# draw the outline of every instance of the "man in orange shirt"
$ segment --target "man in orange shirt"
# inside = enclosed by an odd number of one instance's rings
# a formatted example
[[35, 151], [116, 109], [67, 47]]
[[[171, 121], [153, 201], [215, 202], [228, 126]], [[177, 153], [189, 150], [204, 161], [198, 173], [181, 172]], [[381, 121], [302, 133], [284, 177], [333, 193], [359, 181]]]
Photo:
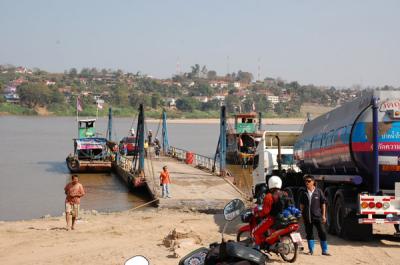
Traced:
[[165, 198], [171, 198], [170, 194], [169, 193], [169, 184], [171, 183], [170, 178], [170, 177], [167, 166], [165, 166], [164, 165], [163, 170], [160, 175], [160, 183], [162, 187], [162, 197]]
[[[80, 198], [85, 195], [85, 192], [83, 187], [81, 183], [79, 183], [78, 176], [76, 175], [72, 175], [72, 181], [65, 186], [64, 190], [66, 195], [65, 204], [65, 208], [67, 227], [68, 232], [70, 229], [74, 230], [75, 221], [78, 216], [80, 203]], [[72, 220], [72, 226], [71, 223], [71, 218]]]

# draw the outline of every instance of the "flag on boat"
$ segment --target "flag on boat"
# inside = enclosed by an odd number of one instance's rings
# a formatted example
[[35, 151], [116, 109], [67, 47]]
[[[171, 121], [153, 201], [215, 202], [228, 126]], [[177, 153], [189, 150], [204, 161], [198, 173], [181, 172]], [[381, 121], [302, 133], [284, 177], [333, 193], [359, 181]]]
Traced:
[[77, 100], [76, 105], [77, 111], [82, 111], [83, 110], [82, 105], [80, 99], [80, 97], [77, 97]]

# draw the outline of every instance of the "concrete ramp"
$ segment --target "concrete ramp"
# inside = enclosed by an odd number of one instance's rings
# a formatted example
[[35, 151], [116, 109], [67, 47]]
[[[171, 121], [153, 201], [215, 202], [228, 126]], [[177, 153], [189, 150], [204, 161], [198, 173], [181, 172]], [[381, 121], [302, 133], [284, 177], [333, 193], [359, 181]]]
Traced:
[[[237, 198], [242, 198], [241, 193], [231, 184], [223, 178], [212, 174], [168, 157], [148, 159], [145, 162], [145, 171], [147, 183], [155, 198], [159, 198], [158, 206], [161, 208], [171, 208], [178, 209], [185, 208], [202, 211], [213, 211], [223, 209], [224, 205], [231, 200]], [[171, 179], [170, 192], [171, 198], [161, 199], [161, 189], [159, 180], [159, 176], [165, 164], [168, 168]]]

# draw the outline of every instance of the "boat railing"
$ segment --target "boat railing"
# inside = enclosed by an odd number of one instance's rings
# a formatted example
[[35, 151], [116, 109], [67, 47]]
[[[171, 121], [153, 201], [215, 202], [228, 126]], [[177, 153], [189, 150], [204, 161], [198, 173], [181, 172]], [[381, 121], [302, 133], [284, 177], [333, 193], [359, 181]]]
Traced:
[[219, 172], [220, 169], [218, 160], [217, 162], [212, 158], [192, 152], [179, 148], [171, 146], [170, 146], [168, 154], [169, 156], [174, 158], [180, 161], [182, 161], [188, 164], [191, 164], [198, 168], [205, 169], [212, 172]]

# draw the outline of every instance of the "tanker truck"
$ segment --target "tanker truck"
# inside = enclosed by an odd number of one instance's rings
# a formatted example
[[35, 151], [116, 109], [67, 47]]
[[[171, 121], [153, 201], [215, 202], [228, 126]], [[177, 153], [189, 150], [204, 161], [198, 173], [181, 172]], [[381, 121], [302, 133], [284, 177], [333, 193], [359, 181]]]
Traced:
[[[294, 142], [293, 149], [294, 160], [301, 172], [289, 172], [281, 170], [266, 174], [262, 182], [266, 182], [271, 174], [277, 174], [281, 176], [286, 190], [297, 201], [304, 187], [303, 177], [306, 173], [314, 176], [318, 187], [322, 189], [327, 199], [327, 228], [330, 233], [349, 239], [368, 240], [372, 235], [372, 224], [400, 224], [400, 91], [368, 91], [358, 98], [310, 121], [306, 122], [301, 133]], [[267, 172], [264, 159], [258, 159], [253, 167], [253, 186], [261, 182], [260, 178], [255, 178], [255, 172]], [[264, 133], [255, 155], [262, 156], [266, 148], [266, 136]]]

